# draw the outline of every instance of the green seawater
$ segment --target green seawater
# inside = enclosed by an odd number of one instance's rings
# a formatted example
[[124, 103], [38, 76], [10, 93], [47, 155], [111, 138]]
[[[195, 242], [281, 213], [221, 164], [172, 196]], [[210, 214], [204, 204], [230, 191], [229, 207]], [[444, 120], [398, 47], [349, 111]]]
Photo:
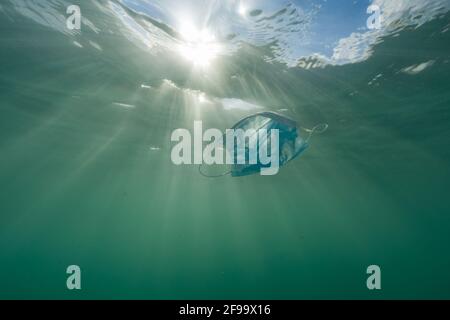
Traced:
[[[371, 57], [361, 62], [307, 69], [267, 60], [271, 47], [242, 44], [236, 52], [218, 58], [207, 72], [198, 72], [173, 52], [161, 50], [151, 54], [120, 33], [121, 24], [99, 8], [103, 1], [83, 2], [83, 12], [103, 33], [83, 26], [82, 32], [70, 35], [56, 31], [12, 10], [5, 1], [0, 12], [0, 299], [339, 299], [383, 299], [450, 298], [450, 32], [441, 32], [448, 26], [450, 14], [443, 14], [418, 27], [406, 27], [375, 45]], [[194, 120], [202, 120], [206, 127], [226, 129], [255, 110], [227, 110], [216, 101], [228, 98], [240, 99], [273, 111], [287, 109], [306, 127], [328, 122], [328, 132], [314, 138], [305, 155], [282, 168], [277, 176], [209, 179], [202, 177], [195, 166], [175, 166], [170, 159], [172, 131], [179, 128], [192, 128]], [[66, 267], [75, 264], [82, 268], [82, 291], [71, 291], [66, 289]], [[382, 268], [382, 291], [368, 291], [366, 268], [374, 263]], [[400, 70], [432, 61], [427, 69], [413, 74]], [[207, 102], [198, 100], [198, 92], [204, 92]]]

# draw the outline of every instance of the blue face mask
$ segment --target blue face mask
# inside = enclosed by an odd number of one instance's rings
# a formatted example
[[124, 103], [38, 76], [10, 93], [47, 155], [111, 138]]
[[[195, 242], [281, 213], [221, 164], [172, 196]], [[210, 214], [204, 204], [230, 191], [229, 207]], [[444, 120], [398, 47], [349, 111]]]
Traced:
[[[309, 141], [313, 134], [325, 132], [329, 126], [325, 124], [318, 125], [314, 129], [310, 130], [298, 127], [297, 122], [293, 120], [273, 112], [263, 112], [244, 118], [231, 128], [235, 130], [239, 129], [246, 131], [251, 129], [256, 131], [265, 130], [269, 133], [273, 130], [278, 130], [279, 136], [278, 140], [279, 164], [280, 168], [299, 156], [309, 147]], [[199, 172], [206, 177], [218, 177], [230, 174], [234, 177], [241, 177], [260, 173], [262, 169], [270, 167], [270, 165], [264, 165], [258, 160], [256, 164], [251, 164], [247, 162], [244, 164], [236, 164], [231, 165], [230, 170], [225, 173], [217, 175], [213, 175], [205, 174], [202, 170], [202, 166], [199, 167]], [[262, 135], [263, 139], [259, 141], [258, 148], [258, 155], [260, 146], [263, 145], [270, 155], [271, 149], [271, 140], [270, 135]], [[246, 159], [249, 159], [250, 150], [246, 147], [245, 152]], [[234, 151], [233, 155], [237, 155], [236, 143], [234, 149], [229, 151]], [[251, 138], [257, 139], [258, 134], [256, 134]], [[226, 142], [226, 137], [223, 138]], [[237, 162], [235, 157], [235, 163]]]

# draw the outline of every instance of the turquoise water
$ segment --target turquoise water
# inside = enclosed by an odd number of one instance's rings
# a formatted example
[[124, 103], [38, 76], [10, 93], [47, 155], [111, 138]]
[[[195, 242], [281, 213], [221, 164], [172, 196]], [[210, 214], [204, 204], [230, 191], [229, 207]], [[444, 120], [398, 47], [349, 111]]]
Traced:
[[[0, 298], [84, 298], [208, 299], [415, 298], [450, 298], [450, 200], [447, 193], [450, 188], [450, 42], [448, 1], [381, 1], [375, 1], [384, 9], [382, 30], [365, 30], [367, 1], [348, 2], [345, 8], [319, 1], [274, 1], [248, 2], [246, 7], [236, 1], [129, 1], [41, 1], [9, 0], [0, 4], [0, 109]], [[305, 155], [283, 168], [277, 176], [209, 179], [202, 177], [195, 166], [175, 166], [170, 159], [172, 131], [179, 128], [192, 128], [194, 120], [202, 120], [205, 127], [227, 129], [243, 117], [262, 111], [275, 111], [295, 117], [305, 128], [327, 122], [329, 131], [314, 138]], [[82, 291], [69, 291], [66, 287], [66, 268], [74, 263], [82, 269]], [[80, 32], [66, 29], [66, 7], [79, 3], [83, 18]], [[382, 291], [368, 291], [366, 268], [374, 263], [382, 269]], [[188, 19], [194, 26], [182, 26]]]

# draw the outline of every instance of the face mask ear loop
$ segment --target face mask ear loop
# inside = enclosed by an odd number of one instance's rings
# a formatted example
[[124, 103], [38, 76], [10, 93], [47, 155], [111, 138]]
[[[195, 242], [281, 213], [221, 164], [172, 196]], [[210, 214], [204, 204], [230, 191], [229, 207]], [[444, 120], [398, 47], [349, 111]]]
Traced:
[[226, 176], [232, 173], [231, 172], [231, 171], [226, 172], [221, 174], [215, 175], [209, 175], [205, 173], [202, 170], [202, 166], [204, 165], [199, 165], [198, 168], [199, 173], [204, 177], [209, 178], [218, 178]]
[[302, 129], [307, 132], [309, 133], [309, 136], [305, 141], [307, 144], [314, 134], [321, 134], [327, 131], [329, 125], [324, 123], [322, 124], [316, 125], [313, 129], [301, 128]]

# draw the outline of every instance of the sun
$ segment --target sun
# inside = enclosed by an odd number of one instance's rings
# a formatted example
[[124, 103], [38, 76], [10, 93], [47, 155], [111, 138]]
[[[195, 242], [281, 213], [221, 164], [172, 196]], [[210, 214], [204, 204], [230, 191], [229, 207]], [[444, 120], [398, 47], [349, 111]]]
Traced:
[[204, 68], [208, 68], [213, 61], [221, 53], [221, 46], [216, 40], [215, 36], [207, 29], [198, 29], [191, 24], [186, 24], [179, 30], [183, 38], [179, 48], [179, 50], [182, 56], [196, 66]]
[[240, 15], [245, 16], [247, 13], [247, 9], [245, 5], [244, 4], [240, 4], [238, 8], [238, 11]]

